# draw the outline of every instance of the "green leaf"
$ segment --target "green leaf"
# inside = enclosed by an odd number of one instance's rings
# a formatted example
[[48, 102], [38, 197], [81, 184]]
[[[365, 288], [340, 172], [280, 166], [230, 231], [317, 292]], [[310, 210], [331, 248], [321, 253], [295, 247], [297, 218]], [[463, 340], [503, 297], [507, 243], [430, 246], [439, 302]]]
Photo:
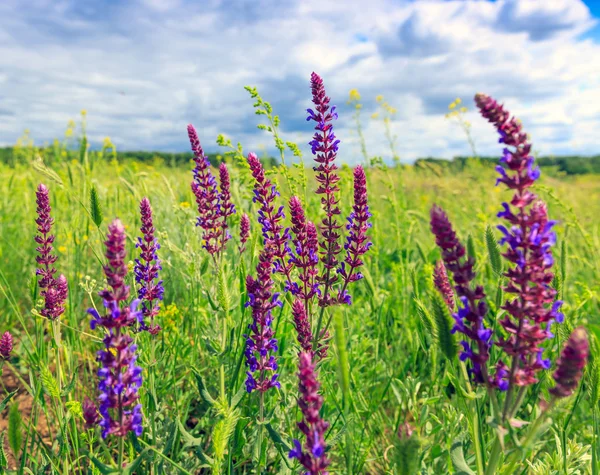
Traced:
[[3, 411], [13, 397], [17, 394], [18, 390], [14, 390], [5, 397], [0, 404], [0, 413], [3, 412]]
[[191, 368], [195, 376], [198, 389], [202, 397], [206, 402], [212, 406], [215, 405], [216, 401], [214, 399], [210, 394], [207, 389], [205, 385], [202, 377], [196, 368]]
[[52, 374], [47, 367], [41, 367], [41, 378], [42, 384], [46, 393], [56, 399], [60, 399], [60, 391], [57, 383]]
[[455, 473], [458, 475], [476, 475], [474, 471], [469, 467], [464, 457], [462, 441], [455, 441], [451, 447], [450, 454], [452, 463], [456, 471]]
[[[8, 462], [6, 454], [4, 448], [4, 442], [5, 432], [3, 431], [0, 435], [0, 469], [4, 469], [8, 466]], [[0, 470], [0, 473], [2, 473], [2, 470]]]
[[467, 244], [467, 251], [468, 257], [472, 258], [473, 262], [476, 262], [476, 253], [474, 240], [472, 235], [470, 234], [468, 235]]
[[490, 262], [493, 272], [500, 276], [502, 273], [502, 264], [500, 247], [499, 246], [494, 235], [492, 228], [488, 225], [485, 232], [485, 238]]
[[456, 344], [453, 334], [451, 333], [452, 325], [451, 323], [452, 319], [447, 305], [440, 294], [437, 292], [432, 292], [431, 294], [434, 319], [436, 323], [439, 347], [448, 360], [453, 361], [457, 354]]
[[18, 458], [21, 450], [22, 442], [22, 421], [18, 405], [15, 401], [11, 406], [9, 410], [8, 435], [9, 444], [14, 454], [15, 458]]
[[231, 297], [229, 292], [229, 288], [224, 271], [221, 266], [218, 271], [218, 275], [217, 296], [219, 304], [225, 313], [228, 314], [231, 307]]
[[90, 213], [93, 221], [99, 228], [103, 220], [103, 213], [101, 208], [100, 201], [96, 188], [92, 185], [90, 192]]
[[279, 433], [275, 430], [271, 424], [272, 423], [266, 423], [265, 426], [270, 437], [274, 443], [274, 444], [282, 447], [282, 449], [286, 452], [290, 452], [291, 448], [283, 439]]

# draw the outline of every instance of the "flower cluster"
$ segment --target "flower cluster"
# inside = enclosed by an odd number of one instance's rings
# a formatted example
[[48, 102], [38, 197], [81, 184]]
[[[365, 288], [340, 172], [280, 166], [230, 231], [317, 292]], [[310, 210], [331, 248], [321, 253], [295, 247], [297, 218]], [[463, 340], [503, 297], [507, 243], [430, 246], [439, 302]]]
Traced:
[[312, 152], [318, 165], [314, 167], [318, 184], [316, 193], [322, 196], [321, 201], [325, 214], [320, 227], [321, 239], [319, 243], [324, 272], [319, 277], [319, 281], [323, 286], [323, 293], [319, 299], [321, 306], [330, 306], [336, 303], [335, 298], [330, 295], [330, 289], [337, 281], [338, 277], [336, 273], [332, 272], [339, 264], [337, 256], [342, 250], [339, 242], [341, 225], [337, 222], [337, 217], [340, 213], [339, 199], [335, 193], [339, 192], [337, 168], [335, 161], [340, 141], [334, 136], [332, 121], [338, 118], [335, 106], [329, 107], [330, 98], [327, 96], [322, 78], [317, 74], [313, 72], [311, 78], [312, 100], [316, 110], [308, 109], [307, 121], [312, 120], [316, 122], [315, 133], [310, 143]]
[[434, 285], [440, 293], [451, 312], [454, 312], [455, 304], [454, 293], [451, 286], [444, 263], [442, 261], [438, 261], [434, 269], [433, 276]]
[[573, 331], [565, 344], [561, 354], [557, 362], [557, 368], [553, 375], [556, 386], [550, 389], [550, 393], [557, 398], [562, 398], [570, 396], [576, 389], [580, 380], [589, 355], [589, 343], [586, 330], [582, 327], [578, 327]]
[[304, 447], [299, 440], [294, 440], [294, 447], [289, 454], [289, 458], [296, 458], [306, 470], [306, 474], [314, 475], [325, 474], [330, 462], [326, 455], [324, 436], [330, 424], [321, 418], [319, 413], [323, 403], [323, 399], [319, 392], [320, 384], [317, 379], [311, 353], [306, 351], [299, 354], [299, 396], [298, 404], [303, 416], [302, 421], [298, 423], [298, 427], [305, 437]]
[[159, 272], [162, 268], [157, 253], [160, 248], [160, 246], [155, 236], [155, 229], [153, 224], [152, 209], [148, 198], [143, 198], [140, 203], [141, 229], [142, 236], [138, 237], [138, 241], [136, 247], [140, 249], [140, 257], [135, 260], [134, 272], [136, 280], [139, 286], [138, 293], [138, 297], [142, 302], [142, 314], [144, 319], [140, 326], [141, 330], [147, 330], [150, 334], [155, 335], [161, 330], [160, 326], [154, 322], [154, 320], [159, 311], [159, 301], [163, 300], [164, 289], [162, 280], [159, 280]]
[[64, 313], [66, 300], [68, 296], [68, 287], [66, 278], [62, 275], [55, 279], [56, 269], [54, 266], [57, 258], [53, 253], [53, 244], [55, 238], [51, 231], [54, 220], [51, 216], [51, 209], [49, 201], [49, 190], [44, 184], [40, 184], [36, 192], [37, 214], [36, 222], [38, 234], [35, 236], [35, 240], [38, 245], [36, 249], [39, 255], [35, 257], [38, 267], [35, 273], [40, 277], [39, 285], [44, 302], [44, 306], [40, 313], [45, 317], [51, 320], [55, 320]]
[[[283, 210], [274, 211], [274, 202], [277, 192], [274, 185], [265, 177], [263, 168], [257, 156], [251, 153], [248, 157], [248, 161], [255, 180], [254, 191], [255, 195], [254, 200], [260, 204], [259, 214], [264, 240], [264, 245], [259, 256], [259, 261], [256, 268], [257, 277], [247, 276], [246, 285], [249, 300], [245, 305], [252, 308], [252, 322], [248, 327], [251, 333], [246, 336], [246, 347], [245, 351], [246, 363], [249, 369], [247, 373], [246, 388], [249, 393], [255, 390], [264, 392], [273, 387], [279, 387], [276, 361], [272, 353], [276, 352], [278, 348], [272, 327], [272, 309], [283, 304], [278, 300], [279, 294], [273, 292], [274, 282], [272, 278], [273, 273], [276, 268], [276, 259], [282, 256], [281, 252], [286, 252], [287, 237], [280, 222], [284, 219]], [[253, 374], [259, 374], [257, 379]]]
[[468, 359], [472, 362], [469, 371], [477, 383], [487, 383], [487, 374], [486, 363], [489, 358], [489, 351], [491, 344], [492, 330], [485, 327], [485, 316], [487, 312], [484, 289], [480, 286], [474, 286], [472, 282], [475, 276], [473, 269], [474, 263], [472, 257], [465, 258], [466, 250], [457, 237], [445, 212], [435, 204], [431, 210], [431, 229], [436, 238], [436, 243], [442, 252], [442, 259], [447, 269], [452, 273], [455, 285], [455, 289], [461, 303], [457, 312], [453, 314], [454, 322], [452, 333], [460, 332], [467, 338], [460, 342], [463, 348], [460, 357], [463, 362]]
[[12, 334], [7, 330], [0, 338], [0, 359], [7, 360], [9, 359], [13, 349], [13, 338]]
[[317, 266], [319, 261], [318, 252], [318, 240], [316, 226], [311, 222], [306, 220], [305, 213], [300, 199], [296, 196], [292, 196], [289, 201], [290, 214], [292, 226], [291, 230], [294, 237], [292, 241], [295, 250], [291, 254], [289, 262], [299, 271], [299, 277], [300, 284], [294, 282], [290, 288], [286, 289], [303, 301], [306, 308], [308, 308], [308, 304], [314, 296], [320, 294], [320, 290], [317, 280], [318, 274], [318, 270]]
[[106, 438], [110, 434], [124, 438], [130, 430], [139, 436], [142, 432], [142, 416], [138, 390], [142, 383], [141, 368], [136, 365], [137, 356], [135, 352], [137, 347], [125, 330], [137, 322], [141, 324], [143, 320], [142, 312], [138, 310], [140, 300], [134, 300], [129, 306], [122, 303], [129, 298], [129, 288], [124, 281], [127, 271], [125, 260], [125, 230], [120, 220], [116, 219], [109, 225], [107, 239], [105, 243], [108, 263], [104, 268], [108, 284], [108, 288], [98, 293], [104, 300], [105, 313], [102, 315], [94, 308], [87, 309], [92, 318], [89, 326], [93, 329], [101, 325], [107, 331], [103, 340], [105, 348], [98, 352], [98, 360], [101, 366], [98, 372], [100, 394], [98, 399], [100, 419], [98, 424], [102, 429], [102, 437]]
[[228, 226], [227, 219], [231, 214], [235, 213], [235, 208], [231, 200], [229, 173], [225, 164], [221, 164], [219, 171], [221, 180], [219, 192], [217, 188], [217, 181], [210, 169], [210, 164], [203, 151], [195, 128], [190, 124], [188, 128], [188, 134], [194, 158], [195, 166], [193, 171], [194, 177], [191, 187], [196, 199], [199, 214], [196, 225], [203, 229], [203, 247], [212, 255], [220, 253], [231, 236], [227, 230]]
[[483, 94], [477, 94], [475, 101], [483, 117], [495, 126], [500, 135], [500, 142], [506, 145], [497, 170], [500, 175], [497, 182], [505, 185], [514, 192], [510, 203], [502, 203], [503, 210], [497, 214], [506, 221], [508, 226], [501, 225], [497, 228], [504, 234], [500, 244], [508, 244], [503, 256], [512, 265], [505, 274], [509, 281], [503, 290], [511, 296], [502, 307], [508, 314], [500, 322], [507, 335], [496, 343], [514, 360], [509, 372], [505, 363], [500, 361], [497, 368], [508, 376], [502, 382], [503, 386], [509, 385], [526, 386], [537, 382], [536, 372], [550, 367], [550, 361], [542, 357], [542, 343], [553, 336], [550, 330], [552, 322], [562, 322], [564, 317], [560, 310], [562, 301], [555, 301], [557, 291], [551, 287], [553, 259], [551, 249], [557, 239], [552, 229], [557, 222], [549, 219], [546, 205], [529, 189], [540, 176], [539, 168], [535, 167], [530, 143], [521, 123], [493, 99]]
[[240, 242], [239, 251], [241, 255], [246, 249], [246, 242], [248, 241], [250, 234], [250, 220], [248, 215], [245, 213], [241, 215], [240, 224]]
[[348, 219], [347, 230], [349, 231], [344, 248], [346, 252], [345, 258], [341, 265], [337, 270], [338, 274], [342, 277], [343, 284], [338, 293], [337, 302], [351, 305], [351, 297], [346, 290], [349, 283], [362, 279], [363, 275], [357, 270], [364, 264], [361, 258], [368, 251], [372, 244], [368, 239], [366, 232], [372, 225], [368, 221], [371, 216], [368, 205], [367, 199], [366, 176], [363, 167], [359, 165], [354, 170], [354, 199], [353, 210]]

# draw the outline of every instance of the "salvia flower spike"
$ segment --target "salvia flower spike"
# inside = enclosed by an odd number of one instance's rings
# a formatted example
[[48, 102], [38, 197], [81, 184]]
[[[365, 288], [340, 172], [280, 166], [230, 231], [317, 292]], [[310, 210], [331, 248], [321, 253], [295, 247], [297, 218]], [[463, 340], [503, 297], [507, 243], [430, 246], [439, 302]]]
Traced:
[[[553, 259], [551, 248], [556, 243], [556, 236], [552, 229], [557, 222], [549, 219], [546, 205], [529, 189], [540, 176], [539, 168], [534, 166], [534, 158], [531, 154], [532, 146], [520, 122], [492, 98], [483, 94], [476, 94], [475, 101], [483, 117], [495, 126], [500, 135], [500, 142], [506, 145], [500, 163], [496, 168], [499, 174], [497, 184], [503, 184], [514, 192], [510, 203], [502, 203], [503, 209], [497, 215], [508, 223], [497, 227], [504, 235], [499, 243], [508, 245], [503, 255], [512, 265], [505, 274], [509, 281], [503, 290], [510, 296], [502, 308], [507, 311], [507, 316], [500, 321], [508, 337], [499, 339], [498, 345], [514, 360], [503, 384], [526, 386], [537, 382], [536, 372], [550, 367], [550, 361], [543, 358], [541, 344], [553, 335], [550, 330], [551, 323], [563, 321], [564, 317], [560, 310], [562, 301], [555, 301], [557, 291], [551, 287]], [[507, 364], [500, 360], [498, 368], [506, 373]]]
[[[252, 323], [248, 326], [249, 334], [245, 335], [246, 341], [245, 355], [247, 368], [246, 388], [249, 393], [256, 390], [264, 393], [272, 387], [279, 387], [277, 365], [274, 354], [278, 349], [277, 341], [274, 337], [272, 310], [277, 306], [282, 306], [278, 293], [273, 292], [274, 282], [272, 277], [277, 268], [277, 259], [287, 265], [283, 258], [287, 253], [287, 231], [284, 232], [281, 222], [284, 217], [282, 208], [274, 212], [274, 202], [277, 192], [274, 185], [265, 178], [264, 171], [256, 154], [250, 153], [247, 158], [255, 180], [254, 192], [255, 196], [254, 201], [260, 204], [259, 215], [259, 221], [262, 226], [264, 245], [260, 253], [256, 271], [257, 275], [256, 279], [249, 275], [246, 279], [246, 287], [249, 299], [246, 303], [252, 310]], [[289, 266], [287, 272], [289, 282]]]
[[472, 282], [475, 276], [473, 269], [474, 261], [466, 255], [466, 250], [459, 240], [445, 212], [435, 204], [431, 210], [431, 229], [436, 238], [436, 243], [441, 250], [443, 262], [448, 270], [452, 273], [455, 285], [455, 290], [460, 299], [458, 310], [453, 316], [455, 322], [452, 331], [461, 333], [466, 337], [460, 342], [463, 348], [460, 357], [461, 361], [470, 360], [471, 364], [469, 371], [476, 383], [488, 384], [486, 364], [489, 358], [489, 351], [491, 344], [492, 330], [485, 327], [485, 316], [487, 312], [484, 289], [480, 286], [475, 286]]
[[227, 219], [233, 214], [235, 214], [236, 210], [231, 198], [230, 183], [230, 178], [228, 169], [226, 163], [221, 163], [219, 167], [220, 186], [219, 207], [219, 212], [221, 219], [221, 249], [225, 246], [226, 242], [231, 239], [231, 235], [228, 229]]
[[347, 226], [348, 234], [344, 248], [346, 251], [346, 256], [337, 271], [342, 278], [342, 286], [337, 298], [338, 303], [351, 304], [351, 298], [347, 291], [347, 287], [349, 283], [362, 279], [363, 275], [357, 270], [363, 265], [362, 256], [367, 253], [372, 244], [367, 235], [367, 230], [372, 226], [368, 219], [372, 216], [369, 210], [367, 198], [366, 177], [363, 167], [359, 165], [354, 170], [354, 201], [353, 210], [349, 217]]
[[451, 312], [453, 312], [455, 308], [454, 292], [450, 283], [443, 261], [438, 261], [434, 269], [433, 276], [434, 284], [438, 291], [439, 291]]
[[246, 249], [246, 243], [250, 236], [250, 217], [245, 213], [241, 215], [240, 224], [240, 242], [239, 251], [241, 255]]
[[98, 360], [101, 366], [98, 372], [100, 394], [98, 398], [100, 418], [98, 424], [102, 429], [102, 438], [112, 435], [124, 438], [130, 430], [139, 436], [142, 432], [142, 421], [141, 404], [139, 404], [139, 389], [142, 383], [142, 369], [136, 365], [136, 347], [131, 336], [126, 333], [128, 327], [143, 321], [142, 313], [138, 308], [141, 300], [136, 299], [129, 306], [123, 303], [129, 296], [129, 288], [124, 284], [127, 268], [125, 261], [125, 230], [120, 220], [116, 219], [109, 226], [106, 242], [106, 256], [109, 263], [104, 269], [108, 284], [108, 288], [98, 293], [104, 300], [105, 313], [102, 315], [94, 308], [87, 309], [92, 318], [89, 326], [93, 329], [101, 325], [106, 331], [103, 341], [105, 348], [98, 352]]
[[309, 144], [317, 164], [314, 168], [319, 186], [315, 192], [321, 196], [321, 202], [325, 215], [320, 226], [321, 239], [319, 243], [321, 250], [321, 259], [324, 268], [319, 280], [324, 290], [319, 299], [322, 307], [336, 304], [336, 297], [331, 296], [330, 290], [339, 277], [335, 271], [339, 263], [337, 256], [341, 251], [339, 231], [341, 227], [337, 220], [340, 210], [338, 205], [339, 201], [337, 194], [339, 190], [338, 184], [339, 178], [335, 161], [340, 141], [334, 135], [332, 121], [338, 117], [334, 107], [329, 107], [330, 98], [327, 96], [322, 78], [317, 74], [313, 72], [311, 76], [312, 101], [315, 109], [307, 109], [308, 114], [307, 121], [313, 120], [316, 124], [313, 139]]
[[13, 348], [13, 338], [12, 334], [7, 330], [0, 338], [0, 359], [8, 360], [10, 358]]
[[55, 237], [52, 233], [52, 226], [54, 221], [51, 215], [51, 208], [49, 200], [49, 190], [44, 184], [40, 184], [36, 191], [37, 216], [36, 221], [38, 234], [35, 236], [35, 240], [38, 245], [36, 249], [37, 253], [36, 260], [38, 266], [35, 273], [40, 277], [39, 281], [40, 293], [44, 300], [44, 306], [41, 311], [42, 315], [50, 320], [54, 320], [60, 317], [64, 312], [64, 308], [68, 294], [68, 287], [66, 279], [63, 274], [55, 279], [56, 269], [54, 265], [58, 257], [53, 252], [53, 245]]
[[138, 238], [136, 246], [140, 251], [140, 256], [135, 260], [134, 271], [136, 281], [138, 285], [138, 297], [142, 302], [142, 313], [144, 320], [140, 326], [141, 330], [146, 330], [154, 336], [160, 331], [161, 327], [154, 321], [160, 309], [159, 302], [163, 300], [164, 289], [162, 280], [159, 280], [159, 272], [162, 268], [160, 262], [157, 252], [160, 248], [157, 238], [156, 239], [151, 204], [147, 198], [143, 198], [140, 203], [141, 227], [140, 229], [142, 236]]
[[196, 200], [198, 211], [197, 226], [203, 230], [202, 238], [203, 242], [203, 246], [209, 254], [213, 255], [218, 253], [221, 249], [223, 244], [222, 234], [224, 231], [221, 210], [220, 196], [217, 186], [216, 178], [212, 173], [210, 169], [210, 164], [202, 148], [195, 128], [190, 124], [188, 127], [188, 134], [194, 158], [195, 166], [193, 173], [194, 177], [191, 186], [193, 192]]
[[299, 370], [298, 374], [299, 384], [299, 395], [298, 404], [303, 416], [302, 421], [298, 423], [298, 427], [305, 437], [304, 445], [298, 440], [294, 440], [294, 446], [289, 454], [289, 458], [296, 458], [304, 468], [309, 475], [328, 474], [327, 469], [330, 463], [327, 457], [324, 436], [330, 424], [323, 420], [319, 414], [324, 400], [319, 393], [320, 386], [310, 352], [301, 352], [299, 356]]
[[583, 371], [588, 359], [589, 353], [589, 343], [586, 330], [582, 327], [577, 327], [571, 334], [564, 346], [560, 356], [557, 362], [557, 368], [553, 375], [555, 386], [550, 389], [550, 393], [557, 398], [563, 398], [572, 395], [576, 389], [582, 377]]

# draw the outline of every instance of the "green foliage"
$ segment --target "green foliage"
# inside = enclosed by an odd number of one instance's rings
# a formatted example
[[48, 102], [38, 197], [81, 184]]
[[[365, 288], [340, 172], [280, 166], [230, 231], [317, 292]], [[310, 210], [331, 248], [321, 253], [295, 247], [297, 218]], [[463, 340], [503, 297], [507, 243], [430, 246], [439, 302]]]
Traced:
[[501, 253], [500, 248], [492, 230], [491, 226], [487, 225], [485, 232], [485, 237], [489, 260], [491, 266], [494, 273], [499, 276], [502, 274], [503, 268]]
[[448, 360], [453, 361], [457, 355], [456, 343], [453, 334], [451, 333], [452, 325], [452, 318], [448, 307], [442, 297], [438, 292], [431, 292], [431, 298], [433, 315], [436, 325], [436, 332], [438, 340], [438, 344], [442, 352]]
[[14, 456], [18, 458], [21, 451], [23, 435], [22, 432], [22, 421], [18, 403], [14, 403], [10, 406], [8, 418], [8, 440]]
[[101, 227], [100, 226], [103, 220], [103, 215], [98, 194], [95, 186], [92, 185], [90, 192], [90, 212], [92, 220], [97, 227]]
[[422, 444], [420, 439], [415, 433], [410, 437], [396, 440], [395, 447], [395, 455], [396, 475], [415, 475], [419, 473], [420, 457], [420, 453]]

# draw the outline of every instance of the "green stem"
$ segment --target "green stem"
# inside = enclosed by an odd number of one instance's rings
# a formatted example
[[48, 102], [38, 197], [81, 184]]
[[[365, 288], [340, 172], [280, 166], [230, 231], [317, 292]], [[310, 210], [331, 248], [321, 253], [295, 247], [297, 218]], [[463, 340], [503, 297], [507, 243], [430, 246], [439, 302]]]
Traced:
[[[481, 442], [479, 411], [477, 405], [474, 411], [470, 411], [473, 416], [470, 421], [470, 425], [472, 430], [472, 437], [475, 449], [477, 468], [477, 474], [482, 475], [484, 472], [484, 467], [483, 452]], [[459, 366], [468, 392], [472, 394], [472, 389], [464, 362], [460, 362]]]

